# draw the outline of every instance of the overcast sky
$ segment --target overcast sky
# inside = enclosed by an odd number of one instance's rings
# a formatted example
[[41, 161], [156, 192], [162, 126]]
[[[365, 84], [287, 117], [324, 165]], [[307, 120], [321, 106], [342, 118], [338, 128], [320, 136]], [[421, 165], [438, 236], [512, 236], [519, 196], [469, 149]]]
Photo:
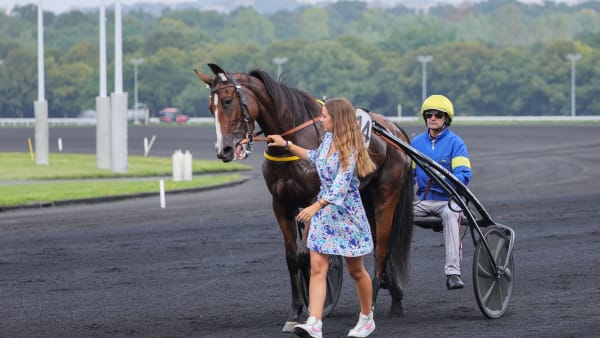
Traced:
[[[0, 8], [9, 9], [16, 5], [36, 4], [41, 1], [44, 10], [58, 13], [62, 13], [70, 10], [74, 8], [86, 8], [93, 7], [95, 2], [99, 5], [101, 0], [4, 0], [0, 0]], [[125, 4], [129, 5], [142, 2], [153, 3], [176, 4], [186, 2], [196, 2], [193, 0], [121, 0], [121, 4]], [[464, 0], [438, 0], [441, 2], [446, 2], [459, 3]], [[521, 0], [522, 2], [537, 3], [543, 2], [541, 0]], [[309, 3], [313, 3], [317, 0], [297, 0], [298, 2]], [[578, 0], [554, 0], [557, 2], [575, 2]], [[114, 4], [114, 0], [104, 0], [106, 5]], [[320, 1], [336, 1], [334, 0], [318, 0]], [[366, 2], [371, 2], [371, 0], [362, 0]], [[379, 0], [379, 2], [386, 2], [386, 0]], [[398, 2], [403, 2], [400, 0], [395, 0]], [[478, 2], [482, 0], [474, 0]]]
[[[4, 0], [0, 0], [0, 8], [8, 9], [16, 5], [36, 4], [41, 1], [44, 10], [58, 13], [62, 13], [70, 10], [74, 8], [86, 8], [93, 7], [95, 3], [99, 5], [101, 0]], [[121, 0], [121, 4], [125, 4], [129, 5], [140, 2], [153, 3], [167, 3], [174, 4], [186, 2], [193, 2], [193, 0]], [[114, 4], [115, 0], [104, 0], [104, 3], [108, 6]]]

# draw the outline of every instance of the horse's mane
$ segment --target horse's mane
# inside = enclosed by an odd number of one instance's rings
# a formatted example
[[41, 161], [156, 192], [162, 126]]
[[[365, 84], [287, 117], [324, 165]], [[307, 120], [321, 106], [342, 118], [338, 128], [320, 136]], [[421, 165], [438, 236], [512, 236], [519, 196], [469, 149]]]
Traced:
[[289, 112], [293, 116], [295, 116], [296, 124], [301, 123], [308, 118], [314, 118], [316, 113], [319, 112], [320, 108], [315, 98], [314, 98], [305, 92], [295, 88], [290, 87], [282, 83], [277, 81], [266, 72], [258, 69], [254, 69], [249, 74], [249, 75], [258, 79], [264, 84], [266, 92], [268, 93], [272, 100], [275, 110], [281, 112]]

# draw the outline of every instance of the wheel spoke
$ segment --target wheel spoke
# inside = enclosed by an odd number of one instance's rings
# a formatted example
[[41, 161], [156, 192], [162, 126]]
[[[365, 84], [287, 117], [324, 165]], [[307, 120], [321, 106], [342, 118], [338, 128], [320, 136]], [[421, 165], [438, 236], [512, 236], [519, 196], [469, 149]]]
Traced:
[[488, 289], [482, 297], [482, 299], [483, 303], [487, 305], [492, 294], [492, 292], [496, 283], [497, 282], [493, 282], [489, 287]]
[[491, 266], [484, 266], [480, 261], [477, 266], [478, 268], [478, 276], [482, 277], [483, 278], [490, 279], [494, 278], [495, 275], [494, 274], [491, 270]]
[[501, 252], [502, 252], [502, 248], [504, 247], [505, 242], [503, 238], [498, 238], [498, 243], [497, 241], [495, 250], [492, 250], [492, 253], [494, 257], [494, 261], [498, 264], [498, 258]]
[[500, 281], [499, 280], [497, 284], [498, 294], [498, 298], [500, 309], [502, 308], [504, 301], [505, 296], [504, 294], [504, 290]]
[[513, 279], [513, 277], [511, 269], [507, 267], [508, 268], [505, 268], [503, 275], [507, 282], [511, 282]]

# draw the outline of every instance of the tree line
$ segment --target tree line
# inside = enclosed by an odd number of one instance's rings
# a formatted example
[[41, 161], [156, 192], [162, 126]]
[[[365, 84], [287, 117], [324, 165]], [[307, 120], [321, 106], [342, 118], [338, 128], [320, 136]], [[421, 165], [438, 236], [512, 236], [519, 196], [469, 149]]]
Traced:
[[[372, 8], [359, 1], [342, 1], [323, 6], [304, 6], [292, 11], [281, 11], [265, 16], [248, 6], [226, 13], [195, 9], [165, 10], [158, 17], [138, 8], [123, 14], [124, 90], [129, 93], [129, 107], [133, 106], [134, 67], [130, 60], [137, 57], [145, 60], [138, 67], [138, 99], [154, 113], [164, 107], [175, 106], [191, 116], [208, 116], [208, 91], [195, 75], [193, 69], [209, 72], [206, 63], [216, 63], [231, 72], [249, 72], [253, 69], [263, 69], [277, 77], [278, 68], [272, 59], [283, 56], [288, 60], [281, 65], [281, 81], [318, 97], [346, 96], [355, 104], [388, 115], [395, 115], [400, 104], [404, 116], [417, 114], [422, 100], [422, 65], [417, 59], [421, 54], [433, 57], [427, 65], [427, 93], [442, 93], [453, 100], [457, 114], [464, 116], [507, 115], [570, 115], [571, 98], [571, 64], [565, 55], [576, 53], [582, 56], [576, 64], [576, 98], [578, 114], [598, 115], [600, 58], [600, 2], [592, 1], [571, 6], [550, 2], [539, 5], [524, 4], [516, 1], [489, 1], [457, 6], [437, 5], [426, 12], [400, 6], [389, 8]], [[77, 117], [83, 110], [95, 109], [95, 98], [99, 93], [99, 50], [98, 11], [71, 11], [57, 15], [44, 11], [46, 90], [50, 117]], [[37, 99], [37, 6], [16, 6], [10, 14], [0, 13], [0, 117], [33, 117], [33, 101]], [[114, 16], [110, 8], [107, 12], [108, 83], [111, 92], [114, 73]]]

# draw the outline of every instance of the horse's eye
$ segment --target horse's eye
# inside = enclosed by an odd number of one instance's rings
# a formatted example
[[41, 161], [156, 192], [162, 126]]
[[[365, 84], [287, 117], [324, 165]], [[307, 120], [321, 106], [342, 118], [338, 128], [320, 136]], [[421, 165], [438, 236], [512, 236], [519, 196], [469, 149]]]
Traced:
[[224, 109], [226, 109], [230, 107], [233, 101], [233, 98], [226, 98], [222, 100], [222, 104]]

